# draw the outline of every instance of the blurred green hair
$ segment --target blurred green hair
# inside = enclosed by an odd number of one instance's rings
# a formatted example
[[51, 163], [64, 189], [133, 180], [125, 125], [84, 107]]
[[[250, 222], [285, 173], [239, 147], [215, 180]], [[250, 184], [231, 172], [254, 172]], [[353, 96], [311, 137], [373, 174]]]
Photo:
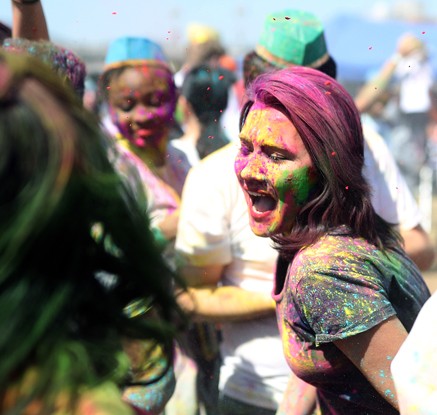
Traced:
[[[161, 253], [154, 243], [147, 218], [112, 167], [107, 156], [109, 142], [101, 133], [96, 119], [84, 109], [76, 96], [41, 63], [32, 58], [0, 52], [0, 241], [0, 389], [2, 394], [13, 385], [22, 383], [27, 369], [35, 367], [36, 379], [23, 404], [35, 399], [46, 401], [48, 409], [61, 391], [73, 394], [83, 386], [95, 386], [107, 380], [118, 381], [127, 369], [128, 363], [122, 352], [120, 336], [153, 340], [166, 345], [171, 344], [176, 314], [180, 313], [171, 291], [175, 277], [163, 261]], [[130, 318], [123, 310], [139, 298], [153, 305], [154, 313], [150, 319]], [[99, 224], [103, 237], [97, 239], [90, 234], [94, 224]], [[118, 249], [108, 251], [103, 244], [107, 234]], [[11, 413], [21, 413], [22, 408], [17, 405]]]

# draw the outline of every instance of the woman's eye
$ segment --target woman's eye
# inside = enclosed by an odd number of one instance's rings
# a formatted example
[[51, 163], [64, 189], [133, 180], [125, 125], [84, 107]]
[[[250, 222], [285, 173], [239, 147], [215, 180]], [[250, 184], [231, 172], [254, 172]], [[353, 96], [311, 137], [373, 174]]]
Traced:
[[155, 95], [151, 97], [149, 102], [150, 106], [157, 107], [159, 107], [161, 104], [161, 97]]
[[278, 161], [285, 160], [285, 157], [283, 155], [275, 153], [273, 153], [269, 155], [269, 158], [274, 161]]
[[246, 145], [242, 144], [240, 147], [239, 151], [241, 155], [246, 156], [250, 154], [250, 150]]
[[134, 102], [133, 104], [132, 100], [127, 100], [120, 104], [119, 107], [122, 111], [127, 112], [131, 110], [134, 106]]
[[151, 95], [149, 99], [149, 105], [153, 107], [158, 107], [162, 106], [166, 104], [170, 101], [171, 98], [170, 95], [161, 93], [156, 93], [152, 95]]

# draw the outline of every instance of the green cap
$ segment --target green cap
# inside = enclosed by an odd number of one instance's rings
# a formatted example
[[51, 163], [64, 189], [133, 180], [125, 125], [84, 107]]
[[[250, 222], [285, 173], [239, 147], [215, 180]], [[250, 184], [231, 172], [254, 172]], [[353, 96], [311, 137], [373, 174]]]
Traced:
[[312, 67], [319, 67], [329, 59], [324, 34], [323, 26], [320, 20], [315, 17], [312, 13], [298, 10], [287, 9], [282, 11], [273, 13], [267, 16], [261, 36], [255, 51], [260, 56], [271, 64], [278, 67], [285, 67], [293, 65]]

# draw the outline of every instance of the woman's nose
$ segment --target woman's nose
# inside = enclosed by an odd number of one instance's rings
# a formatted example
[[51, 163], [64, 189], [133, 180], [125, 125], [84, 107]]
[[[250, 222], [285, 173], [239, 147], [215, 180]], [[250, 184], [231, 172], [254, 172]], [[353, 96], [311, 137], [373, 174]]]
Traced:
[[245, 164], [241, 170], [240, 175], [243, 180], [253, 180], [264, 181], [266, 176], [266, 169], [261, 159], [254, 153], [247, 159]]
[[133, 117], [135, 122], [140, 123], [145, 122], [149, 120], [154, 117], [154, 112], [150, 110], [151, 109], [144, 106], [137, 106], [134, 111], [134, 113]]

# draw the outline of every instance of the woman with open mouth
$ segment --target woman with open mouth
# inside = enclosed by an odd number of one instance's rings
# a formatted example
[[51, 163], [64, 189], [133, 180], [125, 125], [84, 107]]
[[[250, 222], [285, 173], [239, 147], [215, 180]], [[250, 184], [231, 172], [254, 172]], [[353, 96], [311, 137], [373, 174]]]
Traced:
[[235, 162], [235, 170], [247, 202], [250, 226], [256, 235], [271, 238], [280, 253], [273, 296], [277, 304], [277, 317], [286, 359], [293, 373], [315, 387], [319, 412], [323, 414], [398, 414], [398, 403], [390, 369], [391, 362], [407, 335], [421, 307], [429, 297], [430, 293], [417, 267], [404, 252], [401, 239], [395, 228], [377, 215], [371, 204], [369, 187], [362, 175], [363, 159], [363, 137], [359, 114], [349, 93], [333, 79], [314, 69], [295, 67], [262, 75], [255, 80], [248, 93], [249, 100], [241, 112], [241, 146]]

